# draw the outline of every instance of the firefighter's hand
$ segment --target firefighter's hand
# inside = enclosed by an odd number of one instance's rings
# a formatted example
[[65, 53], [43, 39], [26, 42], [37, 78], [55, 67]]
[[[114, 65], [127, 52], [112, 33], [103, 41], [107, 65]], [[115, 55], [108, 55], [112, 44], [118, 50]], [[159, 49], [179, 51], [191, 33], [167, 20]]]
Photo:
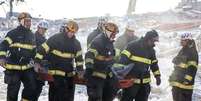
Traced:
[[161, 83], [161, 79], [160, 76], [156, 76], [155, 79], [156, 77], [156, 84], [158, 87]]
[[6, 63], [6, 60], [4, 59], [0, 59], [0, 66], [5, 67]]
[[35, 72], [40, 73], [44, 72], [43, 71], [43, 68], [42, 67], [39, 63], [35, 63], [34, 66], [34, 68]]

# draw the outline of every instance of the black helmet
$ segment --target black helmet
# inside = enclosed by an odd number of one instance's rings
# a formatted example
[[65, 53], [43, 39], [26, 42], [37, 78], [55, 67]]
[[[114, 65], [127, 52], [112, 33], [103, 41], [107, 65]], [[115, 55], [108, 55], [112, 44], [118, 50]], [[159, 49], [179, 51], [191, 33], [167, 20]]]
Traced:
[[[159, 37], [158, 32], [155, 30], [150, 30], [152, 31], [148, 31], [145, 36], [144, 38], [147, 40], [150, 40], [151, 38], [151, 40], [157, 37]], [[158, 41], [160, 40], [155, 40]]]

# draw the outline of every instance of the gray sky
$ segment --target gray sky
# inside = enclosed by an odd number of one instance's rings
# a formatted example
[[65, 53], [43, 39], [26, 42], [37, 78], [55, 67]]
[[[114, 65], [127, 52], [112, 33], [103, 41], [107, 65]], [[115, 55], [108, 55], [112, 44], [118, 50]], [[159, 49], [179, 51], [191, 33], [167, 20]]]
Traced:
[[[104, 16], [105, 14], [109, 14], [113, 16], [122, 16], [126, 13], [129, 0], [24, 0], [27, 2], [25, 3], [19, 3], [16, 8], [16, 5], [14, 9], [14, 10], [19, 12], [24, 11], [30, 12], [33, 16], [37, 17], [41, 14], [41, 17], [52, 19], [67, 18], [81, 17], [98, 16]], [[163, 11], [170, 9], [172, 9], [182, 0], [138, 0], [137, 3], [136, 9], [136, 13], [156, 12]], [[0, 16], [5, 16], [5, 11], [8, 11], [9, 9], [5, 4], [4, 6], [0, 6]]]

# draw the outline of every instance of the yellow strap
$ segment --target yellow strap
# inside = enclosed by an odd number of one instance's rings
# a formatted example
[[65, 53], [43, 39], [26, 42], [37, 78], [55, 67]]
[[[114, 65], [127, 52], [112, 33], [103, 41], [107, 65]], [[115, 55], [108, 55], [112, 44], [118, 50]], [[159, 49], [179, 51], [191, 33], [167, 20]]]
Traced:
[[5, 68], [11, 70], [22, 70], [22, 71], [32, 68], [32, 67], [25, 65], [16, 65], [10, 64], [6, 64]]
[[160, 75], [160, 71], [158, 70], [152, 73], [155, 75], [156, 77], [156, 75]]
[[46, 53], [48, 53], [50, 49], [48, 45], [46, 44], [48, 43], [43, 43], [42, 46], [45, 50]]
[[152, 60], [152, 64], [155, 63], [159, 62], [157, 61], [159, 60]]
[[43, 60], [41, 59], [43, 59], [43, 55], [39, 54], [38, 52], [35, 57], [36, 58]]
[[96, 49], [89, 48], [89, 50], [88, 51], [93, 53], [95, 57], [99, 54], [98, 53]]
[[124, 50], [120, 53], [126, 55], [129, 59], [131, 55], [131, 53], [129, 51], [125, 50]]
[[6, 56], [6, 52], [4, 51], [0, 51], [0, 56]]
[[76, 62], [76, 66], [81, 66], [85, 63], [82, 61], [80, 62]]
[[89, 58], [85, 59], [85, 61], [86, 65], [88, 63], [94, 64], [94, 60]]
[[151, 64], [151, 60], [146, 58], [141, 57], [132, 55], [130, 58], [132, 61], [143, 62], [141, 63]]
[[74, 58], [74, 54], [70, 53], [65, 53], [58, 50], [52, 50], [54, 51], [50, 52], [57, 56], [64, 58]]
[[92, 74], [92, 76], [99, 77], [105, 79], [106, 79], [107, 75], [105, 73], [97, 72], [94, 71]]
[[16, 43], [14, 43], [10, 45], [10, 47], [14, 47], [27, 49], [31, 50], [35, 48], [37, 46], [28, 44]]
[[63, 76], [64, 78], [64, 76], [71, 77], [75, 75], [75, 74], [74, 70], [73, 72], [70, 72], [66, 74], [66, 72], [59, 70], [48, 70], [48, 74], [53, 75]]
[[112, 67], [118, 68], [126, 66], [124, 64], [114, 63]]
[[12, 44], [13, 41], [12, 40], [10, 37], [6, 37], [5, 40], [6, 41], [7, 41], [9, 45]]
[[185, 75], [185, 79], [189, 80], [190, 82], [193, 78], [193, 77], [189, 75]]
[[170, 82], [170, 85], [173, 86], [178, 87], [184, 89], [189, 89], [189, 90], [193, 89], [193, 85], [187, 85], [177, 82]]
[[[143, 79], [142, 80], [142, 84], [146, 84], [151, 82], [151, 79], [149, 78], [145, 78]], [[139, 84], [141, 84], [141, 79], [139, 79], [135, 78], [134, 81], [134, 83]]]

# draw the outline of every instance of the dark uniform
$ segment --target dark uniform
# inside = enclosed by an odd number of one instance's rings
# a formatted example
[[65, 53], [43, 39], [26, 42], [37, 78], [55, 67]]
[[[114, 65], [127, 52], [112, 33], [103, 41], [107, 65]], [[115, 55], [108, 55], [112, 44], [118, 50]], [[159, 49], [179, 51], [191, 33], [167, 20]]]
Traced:
[[48, 69], [48, 74], [52, 75], [54, 80], [53, 82], [49, 82], [49, 101], [73, 101], [74, 99], [74, 95], [75, 85], [73, 82], [73, 76], [75, 75], [74, 66], [74, 60], [76, 64], [76, 69], [79, 71], [83, 70], [83, 61], [80, 43], [75, 37], [71, 38], [68, 38], [66, 34], [62, 32], [55, 35], [50, 38], [44, 43], [42, 45], [38, 50], [38, 51], [36, 55], [36, 62], [39, 63], [40, 63], [44, 56], [48, 54], [48, 58], [47, 59], [50, 64], [49, 71]]
[[150, 71], [151, 69], [155, 77], [160, 77], [160, 73], [158, 65], [158, 62], [155, 55], [155, 49], [154, 51], [153, 47], [148, 47], [147, 43], [145, 39], [146, 38], [142, 38], [137, 41], [133, 41], [130, 43], [128, 45], [125, 49], [125, 50], [122, 51], [120, 60], [120, 64], [127, 65], [131, 63], [134, 63], [133, 69], [128, 73], [128, 76], [134, 78], [134, 85], [128, 88], [123, 89], [123, 95], [121, 99], [121, 101], [133, 101], [134, 98], [135, 100], [136, 101], [148, 101], [148, 97], [150, 93], [150, 84], [149, 84], [151, 80], [150, 77]]
[[97, 29], [96, 29], [88, 35], [87, 40], [87, 46], [89, 46], [89, 45], [95, 37], [99, 35], [101, 33], [101, 29], [97, 27]]
[[172, 89], [173, 101], [191, 101], [192, 99], [191, 100], [193, 89], [194, 81], [198, 65], [198, 54], [194, 43], [193, 47], [183, 47], [178, 54], [173, 60], [174, 68], [174, 70], [169, 80], [172, 87]]
[[117, 86], [117, 78], [113, 74], [111, 70], [111, 66], [113, 65], [113, 58], [115, 55], [115, 51], [113, 46], [113, 42], [112, 42], [102, 33], [100, 33], [92, 42], [89, 48], [85, 58], [86, 65], [86, 69], [85, 78], [88, 80], [87, 85], [87, 91], [89, 98], [89, 100], [87, 101], [112, 101], [117, 91], [116, 84]]
[[[5, 83], [8, 84], [7, 91], [7, 101], [17, 101], [18, 97], [19, 87], [20, 89], [21, 82], [23, 83], [24, 87], [22, 94], [22, 101], [32, 101], [32, 97], [33, 93], [36, 88], [35, 81], [35, 75], [34, 71], [32, 67], [28, 65], [31, 59], [34, 57], [35, 53], [35, 40], [34, 35], [31, 31], [31, 30], [24, 27], [20, 25], [15, 29], [12, 30], [8, 32], [4, 40], [3, 41], [0, 46], [0, 58], [6, 58], [6, 62], [7, 62], [4, 68], [6, 69], [5, 72]], [[9, 51], [9, 53], [7, 57], [6, 56], [7, 51]]]
[[[42, 91], [42, 88], [45, 83], [42, 79], [41, 81], [39, 77], [37, 77], [36, 86], [37, 86], [35, 95], [34, 100], [34, 101], [38, 101], [38, 99]], [[45, 36], [41, 34], [40, 35], [38, 31], [35, 32], [36, 44], [36, 49], [40, 48], [38, 47], [42, 45], [41, 44], [45, 42], [46, 40]], [[45, 59], [43, 65], [43, 66], [47, 66], [48, 64], [49, 63], [45, 62]]]

